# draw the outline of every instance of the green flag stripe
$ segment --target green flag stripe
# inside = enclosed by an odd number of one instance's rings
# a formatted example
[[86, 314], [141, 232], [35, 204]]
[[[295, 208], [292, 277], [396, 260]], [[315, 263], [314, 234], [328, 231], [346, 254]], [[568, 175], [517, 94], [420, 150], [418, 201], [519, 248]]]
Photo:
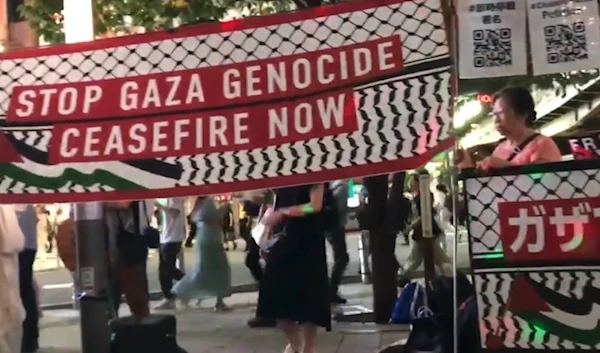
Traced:
[[135, 183], [104, 170], [99, 169], [89, 174], [85, 174], [73, 168], [66, 168], [61, 176], [57, 177], [47, 177], [38, 175], [12, 164], [4, 164], [0, 166], [0, 176], [6, 176], [30, 186], [46, 189], [57, 190], [64, 186], [70, 181], [75, 184], [85, 187], [89, 187], [95, 184], [99, 183], [105, 186], [110, 187], [118, 191], [144, 190], [147, 189]]

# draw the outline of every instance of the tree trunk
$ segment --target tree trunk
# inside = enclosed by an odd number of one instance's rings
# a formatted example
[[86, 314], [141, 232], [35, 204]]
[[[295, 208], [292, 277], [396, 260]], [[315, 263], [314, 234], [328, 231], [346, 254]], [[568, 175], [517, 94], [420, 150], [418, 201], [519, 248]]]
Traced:
[[391, 191], [389, 188], [388, 175], [384, 175], [365, 178], [364, 184], [367, 190], [369, 197], [368, 210], [370, 222], [370, 240], [372, 260], [372, 279], [374, 307], [374, 321], [379, 324], [387, 324], [397, 298], [397, 276], [398, 266], [395, 255], [395, 248], [397, 227], [394, 221], [394, 215], [398, 208], [398, 201], [402, 195], [404, 188], [405, 172], [394, 174]]

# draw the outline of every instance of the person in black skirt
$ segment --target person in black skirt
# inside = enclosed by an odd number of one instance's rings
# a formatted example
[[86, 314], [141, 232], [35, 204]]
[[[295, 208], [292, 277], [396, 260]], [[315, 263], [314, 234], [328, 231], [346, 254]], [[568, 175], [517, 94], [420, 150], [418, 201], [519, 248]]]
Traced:
[[321, 211], [323, 207], [324, 184], [316, 184], [283, 188], [275, 190], [275, 211], [265, 220], [265, 224], [271, 229], [274, 236], [279, 235], [278, 240], [263, 254], [266, 258], [266, 266], [260, 286], [257, 314], [258, 317], [275, 319], [279, 328], [284, 332], [289, 343], [284, 353], [313, 353], [318, 326], [330, 330], [331, 323], [324, 229]]

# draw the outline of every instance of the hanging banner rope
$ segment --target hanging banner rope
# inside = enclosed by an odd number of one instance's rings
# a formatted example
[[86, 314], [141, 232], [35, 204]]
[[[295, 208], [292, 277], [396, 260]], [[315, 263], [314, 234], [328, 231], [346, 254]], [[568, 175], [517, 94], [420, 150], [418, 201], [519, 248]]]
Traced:
[[419, 167], [454, 143], [449, 133], [450, 117], [450, 58], [440, 0], [383, 0], [350, 3], [285, 14], [183, 28], [175, 30], [4, 54], [0, 59], [0, 143], [3, 153], [0, 168], [0, 202], [64, 202], [159, 197], [239, 191], [377, 174]]

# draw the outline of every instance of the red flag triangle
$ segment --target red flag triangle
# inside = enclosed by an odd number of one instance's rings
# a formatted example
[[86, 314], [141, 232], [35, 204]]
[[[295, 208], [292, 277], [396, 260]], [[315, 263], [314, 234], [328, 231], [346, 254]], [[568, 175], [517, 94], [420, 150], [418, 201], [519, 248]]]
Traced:
[[523, 275], [517, 274], [511, 286], [508, 299], [507, 310], [516, 313], [546, 312], [551, 311], [549, 306], [544, 299], [542, 299], [532, 286], [528, 279]]
[[0, 164], [18, 162], [22, 162], [22, 158], [20, 154], [16, 151], [14, 147], [8, 140], [5, 133], [0, 133]]

